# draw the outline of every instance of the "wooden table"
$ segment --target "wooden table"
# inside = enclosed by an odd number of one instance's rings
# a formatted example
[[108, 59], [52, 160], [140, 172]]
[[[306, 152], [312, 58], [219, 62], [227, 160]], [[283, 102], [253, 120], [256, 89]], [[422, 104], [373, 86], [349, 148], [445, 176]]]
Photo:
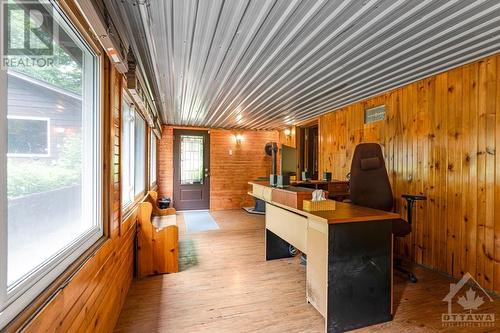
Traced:
[[293, 187], [278, 190], [263, 182], [249, 182], [253, 189], [248, 193], [266, 202], [266, 260], [291, 257], [288, 245], [292, 245], [307, 255], [306, 286], [307, 301], [315, 307], [325, 318], [325, 332], [341, 332], [392, 320], [392, 220], [400, 218], [398, 214], [366, 208], [345, 203], [337, 202], [335, 211], [307, 212], [282, 200], [283, 195], [276, 195], [275, 191], [290, 191], [289, 195], [295, 197], [306, 196], [311, 193], [309, 189]]

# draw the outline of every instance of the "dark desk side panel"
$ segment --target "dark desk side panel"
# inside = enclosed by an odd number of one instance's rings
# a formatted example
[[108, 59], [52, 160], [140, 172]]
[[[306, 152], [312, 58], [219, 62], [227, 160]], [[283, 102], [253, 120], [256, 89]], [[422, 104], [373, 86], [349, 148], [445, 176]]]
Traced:
[[292, 257], [289, 251], [289, 246], [290, 244], [266, 228], [266, 235], [265, 239], [266, 245], [266, 260], [272, 260], [277, 259], [288, 258]]
[[327, 328], [328, 332], [341, 332], [371, 325], [391, 320], [391, 268], [392, 262], [391, 243], [391, 221], [375, 221], [329, 225], [328, 292], [328, 305]]

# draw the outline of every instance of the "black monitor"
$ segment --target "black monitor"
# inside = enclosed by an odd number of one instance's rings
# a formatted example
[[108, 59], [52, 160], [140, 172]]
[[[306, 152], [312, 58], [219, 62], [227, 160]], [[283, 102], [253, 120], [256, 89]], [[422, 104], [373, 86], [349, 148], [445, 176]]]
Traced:
[[281, 156], [280, 165], [281, 175], [285, 175], [290, 176], [296, 175], [297, 165], [297, 150], [294, 148], [289, 146], [283, 145], [281, 147]]

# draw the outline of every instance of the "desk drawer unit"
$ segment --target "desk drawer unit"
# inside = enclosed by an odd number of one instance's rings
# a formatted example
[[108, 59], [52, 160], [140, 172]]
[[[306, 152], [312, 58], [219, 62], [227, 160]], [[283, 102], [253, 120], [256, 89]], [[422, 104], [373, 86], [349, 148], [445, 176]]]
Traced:
[[307, 250], [306, 244], [307, 240], [307, 218], [276, 206], [266, 203], [266, 228], [279, 237], [306, 254]]

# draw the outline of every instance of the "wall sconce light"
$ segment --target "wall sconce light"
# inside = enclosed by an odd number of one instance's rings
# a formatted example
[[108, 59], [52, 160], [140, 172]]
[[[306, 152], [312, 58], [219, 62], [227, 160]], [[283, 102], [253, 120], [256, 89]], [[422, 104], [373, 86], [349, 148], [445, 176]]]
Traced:
[[241, 134], [237, 134], [236, 136], [235, 134], [235, 139], [237, 144], [241, 144], [242, 140], [243, 140], [243, 136]]
[[291, 130], [287, 128], [287, 129], [284, 130], [284, 133], [286, 137], [289, 137], [291, 134]]

